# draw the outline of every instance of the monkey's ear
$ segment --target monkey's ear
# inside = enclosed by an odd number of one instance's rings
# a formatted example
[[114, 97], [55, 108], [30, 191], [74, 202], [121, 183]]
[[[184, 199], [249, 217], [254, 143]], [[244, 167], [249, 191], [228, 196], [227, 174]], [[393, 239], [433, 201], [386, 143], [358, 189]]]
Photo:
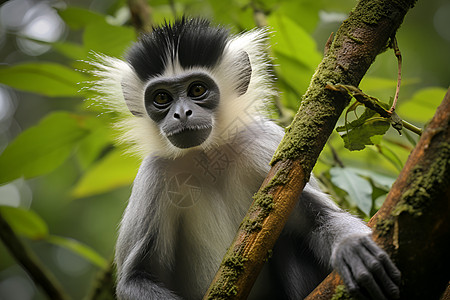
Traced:
[[133, 85], [127, 84], [125, 80], [122, 80], [121, 85], [124, 98], [126, 104], [129, 110], [133, 115], [137, 117], [141, 117], [144, 116], [143, 107], [139, 104], [137, 95], [134, 95], [132, 91], [136, 91], [140, 89], [134, 88], [131, 86]]
[[236, 90], [239, 96], [240, 96], [246, 93], [251, 80], [252, 70], [251, 63], [248, 55], [245, 51], [241, 51], [238, 55], [236, 59], [237, 63], [237, 79]]

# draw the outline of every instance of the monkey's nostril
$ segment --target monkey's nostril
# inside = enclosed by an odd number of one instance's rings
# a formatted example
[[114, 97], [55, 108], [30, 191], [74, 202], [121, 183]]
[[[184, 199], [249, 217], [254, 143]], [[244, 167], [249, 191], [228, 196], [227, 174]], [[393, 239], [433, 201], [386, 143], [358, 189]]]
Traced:
[[174, 116], [174, 118], [179, 119], [180, 119], [180, 115], [177, 113], [175, 113]]
[[186, 111], [186, 116], [191, 116], [192, 115], [192, 111], [191, 110], [187, 110], [189, 111]]

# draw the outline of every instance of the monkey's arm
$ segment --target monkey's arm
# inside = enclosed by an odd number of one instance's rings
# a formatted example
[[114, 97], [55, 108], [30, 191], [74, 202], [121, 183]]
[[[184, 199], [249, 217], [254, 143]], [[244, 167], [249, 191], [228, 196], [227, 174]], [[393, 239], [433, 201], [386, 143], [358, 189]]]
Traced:
[[142, 299], [181, 299], [165, 288], [155, 282], [155, 278], [148, 266], [150, 258], [151, 246], [154, 241], [157, 229], [153, 227], [152, 221], [157, 217], [158, 199], [158, 191], [162, 190], [163, 183], [160, 175], [157, 170], [152, 164], [155, 162], [147, 157], [142, 164], [135, 180], [132, 193], [121, 223], [118, 240], [116, 246], [116, 252], [115, 261], [117, 265], [118, 273], [118, 278], [116, 292], [119, 299], [135, 300]]
[[136, 244], [136, 245], [132, 252], [131, 251], [125, 260], [125, 264], [118, 267], [118, 279], [116, 291], [118, 299], [127, 300], [142, 300], [146, 299], [155, 300], [167, 300], [182, 299], [164, 287], [156, 283], [151, 273], [143, 266], [145, 253], [149, 253], [146, 248], [144, 240]]
[[375, 244], [371, 238], [371, 231], [362, 221], [339, 208], [317, 187], [313, 177], [310, 183], [306, 186], [295, 212], [297, 218], [303, 218], [299, 231], [307, 240], [312, 250], [322, 262], [330, 264], [340, 273], [351, 295], [373, 299], [398, 299], [399, 293], [400, 273], [385, 252]]

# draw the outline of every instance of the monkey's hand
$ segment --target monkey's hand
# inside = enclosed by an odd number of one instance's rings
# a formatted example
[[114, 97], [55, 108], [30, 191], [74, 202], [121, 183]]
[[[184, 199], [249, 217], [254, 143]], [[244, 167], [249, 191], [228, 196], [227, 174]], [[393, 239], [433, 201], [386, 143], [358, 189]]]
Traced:
[[400, 272], [390, 259], [387, 253], [376, 245], [369, 235], [352, 235], [339, 242], [339, 243], [333, 250], [331, 261], [333, 266], [341, 276], [348, 290], [352, 296], [361, 299], [374, 299], [378, 300], [389, 299], [399, 299]]

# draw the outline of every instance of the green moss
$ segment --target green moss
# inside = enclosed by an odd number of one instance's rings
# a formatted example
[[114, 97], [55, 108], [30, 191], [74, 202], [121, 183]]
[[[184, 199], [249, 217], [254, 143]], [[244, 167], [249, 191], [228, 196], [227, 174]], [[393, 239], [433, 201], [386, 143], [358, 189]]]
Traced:
[[415, 179], [411, 183], [410, 181], [408, 190], [403, 193], [402, 198], [392, 213], [397, 216], [404, 212], [414, 216], [420, 216], [423, 214], [423, 210], [427, 208], [429, 204], [440, 192], [443, 186], [447, 186], [450, 182], [450, 144], [446, 143], [442, 143], [437, 150], [438, 157], [434, 158], [432, 163], [425, 174], [422, 166], [418, 165], [413, 168], [411, 177]]
[[345, 286], [343, 285], [338, 285], [335, 290], [335, 292], [331, 300], [351, 300], [353, 299], [347, 291]]
[[[385, 4], [380, 1], [364, 1], [365, 3], [364, 2], [365, 9], [363, 10], [357, 10], [362, 12], [361, 14], [357, 15], [355, 15], [355, 18], [357, 18], [363, 22], [370, 25], [376, 25], [381, 19], [386, 17], [388, 16], [390, 12], [388, 9], [388, 5]], [[362, 3], [363, 1], [359, 2]]]
[[225, 300], [237, 294], [238, 290], [236, 283], [238, 279], [240, 274], [244, 271], [244, 264], [247, 259], [241, 256], [234, 255], [227, 257], [223, 263], [224, 269], [223, 271], [225, 280], [220, 281], [216, 282], [209, 295], [208, 299], [221, 299]]
[[253, 214], [255, 217], [245, 217], [242, 223], [242, 227], [248, 232], [253, 232], [258, 231], [262, 229], [262, 224], [264, 220], [269, 214], [273, 209], [274, 204], [272, 195], [268, 194], [268, 190], [263, 189], [262, 191], [258, 191], [253, 197], [256, 207], [254, 207], [254, 210], [258, 210]]
[[255, 204], [262, 208], [268, 212], [270, 212], [273, 208], [274, 203], [273, 202], [273, 196], [269, 194], [266, 194], [262, 192], [259, 192], [254, 195]]
[[236, 271], [236, 273], [242, 273], [244, 269], [244, 262], [248, 260], [247, 259], [242, 257], [243, 256], [230, 256], [225, 260], [224, 265], [229, 268]]
[[352, 40], [358, 44], [364, 44], [364, 41], [360, 39], [349, 33], [348, 35], [347, 33], [347, 37]]
[[274, 208], [274, 199], [272, 194], [272, 190], [278, 186], [284, 185], [288, 182], [290, 178], [289, 176], [290, 168], [284, 168], [277, 171], [277, 172], [266, 186], [256, 193], [255, 193], [253, 197], [255, 205], [252, 206], [253, 211], [249, 215], [252, 217], [245, 217], [241, 225], [243, 229], [249, 232], [253, 232], [258, 231], [262, 229], [263, 223], [266, 218]]
[[262, 223], [264, 219], [265, 218], [255, 218], [257, 219], [244, 218], [242, 225], [243, 230], [247, 231], [248, 233], [260, 231], [262, 228]]
[[[398, 0], [386, 1], [360, 0], [356, 8], [352, 12], [354, 19], [360, 20], [366, 24], [371, 25], [375, 25], [379, 23], [382, 19], [387, 18], [395, 18], [399, 10], [407, 11], [409, 9], [413, 7], [416, 1]], [[359, 6], [363, 6], [365, 9], [358, 9]]]
[[388, 218], [390, 219], [379, 219], [376, 224], [375, 227], [375, 228], [380, 235], [382, 236], [386, 236], [394, 226], [394, 219], [392, 218]]

